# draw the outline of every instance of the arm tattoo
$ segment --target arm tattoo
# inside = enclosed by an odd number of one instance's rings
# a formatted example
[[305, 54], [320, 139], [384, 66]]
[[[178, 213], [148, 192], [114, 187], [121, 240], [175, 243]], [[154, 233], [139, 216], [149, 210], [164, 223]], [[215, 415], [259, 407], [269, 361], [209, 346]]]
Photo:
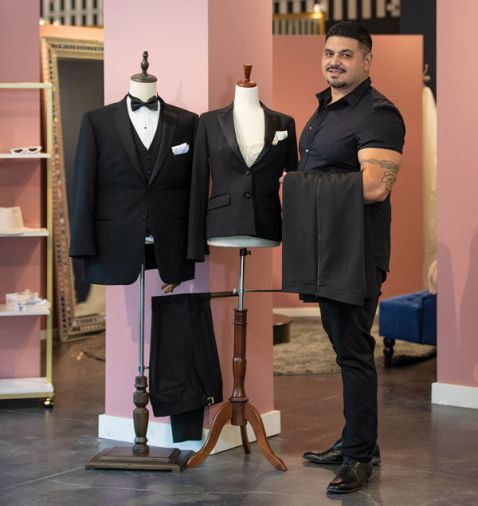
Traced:
[[382, 182], [390, 193], [393, 185], [397, 179], [397, 175], [399, 171], [399, 165], [394, 162], [389, 160], [368, 159], [364, 159], [360, 160], [361, 166], [368, 163], [373, 164], [377, 164], [381, 166], [384, 170], [384, 174], [382, 178]]

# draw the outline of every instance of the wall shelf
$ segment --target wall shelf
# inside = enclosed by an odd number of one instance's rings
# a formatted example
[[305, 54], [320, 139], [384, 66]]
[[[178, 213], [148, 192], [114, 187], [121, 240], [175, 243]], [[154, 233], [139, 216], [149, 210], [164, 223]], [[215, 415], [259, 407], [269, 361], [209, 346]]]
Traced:
[[[46, 282], [46, 299], [51, 302], [53, 298], [53, 210], [52, 187], [52, 161], [50, 155], [53, 149], [53, 87], [51, 83], [0, 83], [0, 90], [18, 89], [23, 90], [39, 89], [46, 95], [46, 106], [44, 110], [44, 136], [46, 140], [45, 152], [28, 154], [0, 153], [0, 160], [40, 160], [41, 164], [46, 166], [46, 176], [45, 187], [41, 190], [45, 196], [46, 208], [46, 228], [34, 228], [19, 234], [10, 234], [0, 235], [0, 239], [6, 237], [46, 237], [46, 249], [45, 262], [43, 266]], [[33, 378], [10, 378], [0, 379], [0, 399], [37, 398], [43, 398], [45, 407], [52, 407], [54, 394], [52, 379], [53, 338], [52, 325], [52, 309], [47, 307], [37, 307], [33, 306], [24, 311], [11, 311], [4, 303], [0, 307], [0, 317], [27, 317], [46, 318], [45, 335], [45, 356], [44, 367], [45, 375]], [[12, 169], [5, 162], [2, 166], [2, 171]]]
[[16, 160], [23, 159], [43, 159], [50, 158], [50, 155], [47, 153], [24, 154], [23, 154], [1, 153], [0, 154], [0, 159], [18, 159]]
[[50, 380], [46, 377], [36, 377], [32, 378], [0, 379], [0, 391], [3, 399], [35, 398], [37, 397], [42, 398], [52, 397], [54, 392], [53, 386]]
[[[19, 311], [8, 309], [5, 304], [0, 304], [0, 317], [13, 317], [36, 316], [46, 316], [50, 315], [50, 308], [40, 307], [40, 308], [33, 306], [23, 311]], [[1, 394], [1, 388], [0, 391]]]
[[44, 228], [39, 228], [37, 229], [33, 229], [26, 232], [18, 233], [14, 233], [10, 234], [0, 233], [0, 239], [3, 238], [8, 238], [37, 237], [48, 237], [49, 233], [48, 229]]

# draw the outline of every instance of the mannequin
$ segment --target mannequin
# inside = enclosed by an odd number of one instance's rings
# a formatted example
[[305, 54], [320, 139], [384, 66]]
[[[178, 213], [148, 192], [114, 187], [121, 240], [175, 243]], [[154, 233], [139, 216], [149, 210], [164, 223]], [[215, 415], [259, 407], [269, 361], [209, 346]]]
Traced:
[[[264, 147], [265, 127], [264, 111], [259, 100], [259, 89], [256, 83], [250, 80], [252, 65], [244, 65], [245, 78], [236, 84], [233, 109], [234, 128], [238, 145], [246, 165], [250, 168]], [[216, 237], [209, 238], [207, 242], [210, 245], [222, 247], [261, 247], [265, 248], [278, 246], [280, 242], [251, 236], [240, 235], [242, 236]]]
[[268, 442], [260, 414], [247, 397], [245, 391], [247, 310], [244, 306], [245, 257], [251, 253], [248, 248], [273, 247], [280, 245], [281, 235], [281, 206], [279, 196], [279, 181], [284, 171], [297, 170], [297, 150], [294, 118], [268, 108], [260, 102], [257, 84], [250, 81], [251, 65], [244, 65], [245, 78], [236, 85], [234, 102], [225, 108], [207, 112], [200, 117], [196, 138], [189, 213], [188, 259], [203, 261], [207, 251], [206, 245], [239, 248], [240, 262], [238, 297], [238, 304], [234, 311], [234, 322], [233, 391], [229, 400], [223, 403], [215, 417], [204, 445], [188, 462], [188, 467], [194, 467], [204, 460], [214, 447], [225, 424], [230, 421], [231, 425], [240, 427], [243, 447], [246, 454], [251, 453], [246, 428], [248, 422], [253, 429], [261, 450], [270, 463], [277, 469], [285, 471], [287, 466], [272, 450]]
[[[135, 115], [136, 111], [132, 111], [131, 104], [131, 99], [128, 95], [127, 100], [128, 113], [134, 128], [142, 141], [146, 148], [149, 148], [159, 123], [160, 107], [159, 101], [157, 113], [144, 108], [138, 112], [143, 116]], [[143, 52], [143, 59], [141, 63], [142, 73], [131, 76], [129, 88], [129, 95], [137, 98], [144, 102], [146, 102], [153, 97], [158, 96], [156, 76], [147, 73], [149, 65], [148, 58], [148, 51]], [[164, 293], [172, 293], [180, 283], [165, 283], [160, 286]], [[146, 247], [151, 247], [155, 239], [150, 235], [145, 239]], [[151, 126], [151, 130], [145, 138], [145, 131]]]
[[85, 113], [81, 125], [75, 164], [75, 187], [74, 210], [71, 231], [70, 256], [83, 259], [85, 279], [92, 283], [108, 285], [130, 285], [139, 278], [139, 299], [138, 374], [135, 378], [134, 408], [133, 417], [135, 438], [133, 447], [116, 447], [103, 451], [87, 464], [88, 469], [125, 469], [178, 470], [183, 468], [192, 452], [168, 448], [149, 447], [147, 443], [148, 411], [148, 378], [145, 374], [144, 357], [144, 323], [145, 269], [155, 268], [164, 282], [161, 287], [165, 293], [171, 293], [180, 282], [194, 278], [194, 263], [186, 258], [187, 242], [187, 216], [192, 165], [192, 153], [198, 116], [194, 113], [167, 103], [157, 95], [157, 77], [148, 74], [148, 52], [144, 50], [141, 65], [142, 73], [131, 76], [128, 95], [120, 101]]
[[189, 212], [188, 243], [188, 259], [198, 262], [204, 261], [208, 245], [239, 248], [258, 247], [274, 247], [279, 245], [281, 240], [281, 205], [279, 196], [280, 180], [284, 171], [294, 171], [297, 167], [297, 145], [294, 119], [287, 115], [270, 109], [260, 102], [257, 84], [250, 80], [251, 65], [244, 65], [244, 79], [236, 84], [234, 102], [223, 108], [203, 113], [199, 120], [195, 141]]

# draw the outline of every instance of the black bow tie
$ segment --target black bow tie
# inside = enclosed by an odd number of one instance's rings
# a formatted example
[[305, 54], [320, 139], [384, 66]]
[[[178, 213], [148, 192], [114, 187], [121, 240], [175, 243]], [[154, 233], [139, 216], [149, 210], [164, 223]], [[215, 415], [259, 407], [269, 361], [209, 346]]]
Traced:
[[158, 98], [157, 96], [153, 96], [146, 102], [144, 102], [140, 99], [131, 95], [132, 94], [128, 94], [131, 100], [131, 105], [132, 111], [135, 111], [144, 106], [150, 109], [155, 111], [158, 110]]

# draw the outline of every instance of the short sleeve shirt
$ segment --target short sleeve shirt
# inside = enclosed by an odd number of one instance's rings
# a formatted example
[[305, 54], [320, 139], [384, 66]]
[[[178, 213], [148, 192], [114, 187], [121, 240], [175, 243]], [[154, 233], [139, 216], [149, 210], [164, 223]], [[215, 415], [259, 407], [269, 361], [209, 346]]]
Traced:
[[371, 86], [371, 81], [369, 77], [351, 92], [339, 100], [331, 104], [331, 89], [327, 89], [317, 95], [319, 106], [304, 128], [299, 143], [300, 160], [298, 171], [360, 171], [360, 164], [358, 158], [358, 150], [365, 148], [384, 148], [402, 153], [404, 141], [405, 127], [401, 114], [393, 103]]

